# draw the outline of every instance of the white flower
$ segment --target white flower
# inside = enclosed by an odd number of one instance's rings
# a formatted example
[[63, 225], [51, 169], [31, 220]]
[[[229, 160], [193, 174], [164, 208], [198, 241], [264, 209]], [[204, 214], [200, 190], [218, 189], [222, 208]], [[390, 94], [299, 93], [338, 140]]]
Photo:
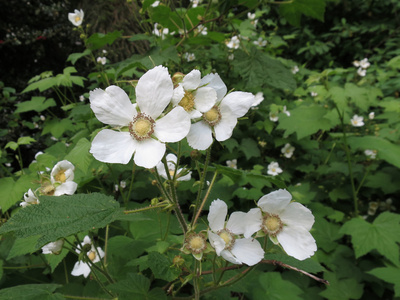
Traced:
[[[260, 218], [256, 218], [252, 217], [260, 210], [252, 210], [247, 213], [241, 212], [236, 212], [232, 213], [225, 226], [225, 221], [227, 214], [227, 206], [224, 201], [217, 199], [212, 202], [209, 210], [208, 219], [210, 230], [208, 230], [208, 238], [212, 247], [215, 249], [217, 255], [234, 264], [246, 264], [250, 266], [257, 264], [264, 256], [264, 251], [259, 242], [255, 239], [250, 236], [260, 228]], [[240, 238], [238, 237], [243, 234], [246, 238]]]
[[370, 159], [375, 159], [377, 154], [377, 151], [376, 150], [372, 150], [368, 149], [364, 151], [364, 154]]
[[203, 35], [207, 35], [208, 34], [207, 27], [203, 26], [205, 25], [200, 24], [199, 26], [198, 24], [197, 31]]
[[277, 122], [279, 119], [279, 115], [278, 117], [277, 113], [273, 112], [271, 112], [270, 111], [269, 116], [270, 121], [275, 122]]
[[312, 90], [310, 94], [313, 98], [314, 97], [318, 96], [318, 93], [313, 91]]
[[[166, 156], [166, 157], [168, 169], [168, 174], [169, 172], [171, 179], [174, 176], [177, 162], [177, 156], [171, 153]], [[182, 168], [181, 168], [176, 171], [176, 180], [179, 181], [187, 181], [191, 179], [191, 172], [184, 171], [186, 170]], [[168, 179], [167, 171], [165, 168], [164, 164], [161, 160], [157, 165], [156, 168], [159, 175], [165, 179]]]
[[247, 15], [248, 19], [253, 20], [255, 19], [256, 14], [254, 13], [248, 12]]
[[167, 28], [162, 28], [158, 23], [154, 23], [154, 27], [153, 34], [155, 34], [157, 36], [161, 37], [161, 39], [164, 39], [166, 35], [170, 34], [169, 33], [169, 29]]
[[230, 41], [226, 43], [227, 47], [231, 49], [238, 49], [240, 45], [240, 41], [238, 37], [239, 36], [233, 36]]
[[97, 61], [97, 63], [104, 65], [105, 65], [107, 61], [106, 57], [98, 57], [96, 61]]
[[358, 60], [354, 60], [356, 61], [353, 61], [353, 65], [356, 67], [360, 67], [360, 62]]
[[358, 75], [362, 77], [366, 76], [366, 70], [361, 68], [358, 68], [357, 73]]
[[309, 209], [297, 202], [291, 202], [292, 196], [288, 191], [280, 189], [280, 190], [272, 192], [260, 198], [257, 205], [259, 206], [263, 213], [261, 228], [270, 238], [275, 244], [279, 243], [283, 248], [287, 254], [299, 260], [303, 260], [312, 256], [317, 249], [316, 242], [309, 232], [314, 222], [314, 217]]
[[57, 163], [53, 168], [50, 174], [50, 178], [51, 184], [45, 185], [42, 189], [42, 193], [45, 195], [55, 196], [66, 195], [64, 194], [70, 195], [74, 194], [76, 190], [78, 185], [73, 181], [74, 177], [74, 165], [66, 160], [64, 160]]
[[232, 60], [230, 61], [234, 60], [234, 55], [232, 52], [229, 56], [228, 54], [228, 60]]
[[352, 119], [351, 120], [351, 124], [355, 127], [362, 127], [364, 125], [363, 118], [362, 116], [354, 115]]
[[85, 101], [85, 99], [84, 95], [80, 95], [79, 98], [79, 99], [81, 102]]
[[296, 66], [292, 67], [291, 71], [293, 74], [297, 74], [295, 73], [299, 72], [299, 68], [296, 64]]
[[126, 188], [126, 181], [122, 181], [124, 180], [120, 181], [120, 186], [122, 189]]
[[115, 184], [114, 187], [114, 191], [117, 192], [119, 191], [119, 187], [118, 184]]
[[283, 172], [283, 171], [279, 166], [278, 162], [274, 162], [274, 161], [270, 163], [267, 168], [268, 168], [267, 174], [272, 175], [270, 176], [275, 176]]
[[103, 49], [102, 52], [103, 54], [107, 54], [107, 50]]
[[147, 72], [140, 78], [136, 87], [136, 104], [132, 104], [127, 94], [120, 88], [116, 86], [110, 86], [106, 90], [96, 89], [90, 92], [90, 105], [97, 118], [103, 123], [116, 126], [127, 127], [128, 131], [117, 131], [109, 129], [102, 129], [93, 140], [90, 151], [96, 159], [103, 162], [127, 164], [134, 154], [134, 164], [147, 168], [154, 168], [162, 158], [166, 149], [165, 142], [178, 142], [186, 136], [190, 128], [190, 117], [182, 107], [176, 107], [167, 114], [162, 116], [163, 111], [169, 104], [173, 94], [173, 84], [167, 69], [161, 66], [157, 66]]
[[254, 94], [237, 91], [226, 94], [227, 88], [221, 79], [218, 74], [209, 74], [203, 78], [201, 84], [214, 89], [217, 94], [217, 102], [211, 109], [202, 114], [202, 120], [196, 123], [192, 124], [189, 134], [187, 136], [187, 141], [192, 148], [199, 150], [206, 150], [212, 143], [214, 134], [216, 141], [224, 141], [228, 139], [232, 136], [233, 130], [237, 123], [237, 119], [243, 116], [247, 113], [254, 101]]
[[202, 1], [203, 0], [190, 0], [191, 4], [192, 2], [192, 7], [194, 8], [198, 6]]
[[232, 168], [237, 169], [237, 159], [232, 159], [234, 160], [227, 160], [226, 163], [227, 166]]
[[215, 104], [217, 100], [217, 94], [216, 90], [212, 87], [203, 82], [201, 78], [201, 74], [199, 70], [193, 70], [185, 76], [180, 84], [175, 88], [173, 93], [172, 102], [173, 106], [182, 106], [189, 115], [191, 119], [199, 118], [202, 117], [202, 114], [212, 109]]
[[[98, 262], [103, 258], [105, 254], [103, 250], [99, 247], [95, 248], [90, 239], [87, 235], [84, 239], [82, 246], [84, 249], [86, 244], [91, 246], [90, 250], [86, 253], [87, 257], [94, 263]], [[76, 262], [73, 269], [71, 273], [71, 275], [75, 276], [79, 276], [82, 275], [86, 278], [90, 274], [91, 270], [89, 264], [83, 261], [79, 261], [77, 262]], [[79, 245], [76, 250], [77, 254], [81, 253], [81, 248]]]
[[187, 51], [184, 55], [185, 59], [189, 62], [194, 61], [195, 59], [195, 54], [193, 53], [187, 53]]
[[253, 44], [257, 45], [261, 47], [265, 47], [267, 45], [267, 41], [265, 40], [261, 37], [259, 37], [257, 41], [253, 41]]
[[362, 59], [359, 63], [360, 67], [364, 69], [366, 69], [370, 67], [370, 63], [368, 62], [368, 58], [366, 58]]
[[368, 116], [370, 120], [373, 120], [375, 117], [375, 113], [374, 112], [370, 112]]
[[283, 109], [284, 110], [281, 112], [285, 113], [289, 118], [291, 116], [290, 111], [288, 111], [286, 106], [284, 106]]
[[24, 194], [24, 201], [20, 203], [20, 206], [25, 207], [32, 204], [39, 204], [39, 200], [38, 199], [34, 193], [30, 188], [27, 193]]
[[69, 21], [75, 26], [80, 26], [82, 23], [84, 17], [84, 13], [82, 9], [78, 10], [76, 9], [75, 8], [74, 13], [69, 13], [68, 16]]
[[45, 254], [58, 254], [61, 252], [63, 244], [64, 244], [64, 240], [62, 239], [61, 239], [54, 242], [49, 243], [42, 247], [42, 253]]
[[254, 101], [251, 106], [254, 107], [258, 106], [264, 99], [263, 94], [262, 92], [259, 92], [255, 94]]
[[160, 3], [160, 1], [156, 1], [152, 3], [154, 4], [150, 5], [153, 7], [157, 7]]
[[294, 152], [295, 148], [296, 147], [294, 147], [288, 143], [281, 149], [281, 153], [287, 158], [291, 158]]
[[40, 119], [43, 121], [45, 121], [46, 117], [44, 115], [40, 115]]

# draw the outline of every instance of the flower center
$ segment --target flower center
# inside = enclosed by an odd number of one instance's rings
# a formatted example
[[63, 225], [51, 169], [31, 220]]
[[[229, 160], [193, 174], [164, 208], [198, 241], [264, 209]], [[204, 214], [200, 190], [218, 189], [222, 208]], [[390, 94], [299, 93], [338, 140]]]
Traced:
[[154, 131], [155, 122], [151, 117], [146, 115], [142, 113], [139, 113], [133, 120], [133, 121], [129, 123], [129, 131], [132, 137], [139, 141], [150, 138]]
[[88, 255], [88, 257], [91, 261], [95, 261], [94, 260], [96, 257], [96, 252], [95, 251], [91, 251]]
[[264, 217], [262, 225], [262, 229], [265, 233], [274, 237], [282, 230], [283, 226], [283, 224], [281, 220], [278, 215], [266, 214]]
[[185, 91], [185, 95], [184, 96], [179, 103], [179, 105], [183, 107], [185, 110], [185, 111], [189, 112], [194, 109], [193, 108], [195, 104], [194, 100], [194, 96], [191, 92]]
[[78, 22], [82, 19], [78, 16], [75, 17], [75, 22]]
[[207, 247], [206, 240], [204, 235], [200, 233], [201, 234], [191, 233], [193, 234], [189, 234], [186, 238], [186, 248], [193, 253], [198, 254], [204, 251]]
[[226, 229], [221, 229], [217, 234], [224, 240], [225, 244], [225, 249], [231, 249], [233, 246], [235, 242], [235, 238], [233, 234], [228, 230]]
[[221, 119], [221, 114], [218, 107], [216, 106], [210, 109], [210, 110], [203, 114], [203, 119], [211, 126], [215, 126]]
[[65, 172], [67, 170], [60, 170], [54, 177], [56, 181], [63, 183], [66, 181], [66, 177]]
[[53, 185], [49, 184], [42, 187], [42, 193], [47, 196], [53, 196], [55, 191], [55, 187]]

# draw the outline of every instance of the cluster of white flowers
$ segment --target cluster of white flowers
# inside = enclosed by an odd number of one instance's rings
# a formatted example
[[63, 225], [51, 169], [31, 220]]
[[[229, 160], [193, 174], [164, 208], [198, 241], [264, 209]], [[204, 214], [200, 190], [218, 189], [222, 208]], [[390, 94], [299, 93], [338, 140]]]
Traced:
[[376, 158], [377, 152], [376, 150], [366, 149], [364, 152], [364, 154], [368, 157], [366, 158], [372, 159], [372, 160]]
[[193, 53], [187, 53], [187, 51], [184, 55], [184, 56], [188, 63], [189, 62], [194, 61], [195, 59], [195, 54]]
[[253, 26], [256, 27], [258, 22], [258, 19], [256, 19], [256, 14], [254, 13], [249, 12], [248, 11], [247, 16]]
[[208, 30], [207, 27], [203, 26], [205, 25], [200, 24], [199, 26], [198, 24], [197, 31], [197, 32], [203, 35], [207, 35], [208, 34]]
[[76, 9], [75, 8], [74, 13], [69, 13], [68, 16], [69, 21], [75, 26], [80, 26], [82, 24], [84, 16], [84, 13], [82, 9], [78, 10]]
[[154, 28], [152, 33], [156, 35], [157, 36], [161, 37], [161, 39], [164, 39], [166, 35], [170, 34], [169, 33], [169, 29], [167, 28], [162, 28], [162, 26], [157, 23], [154, 23]]
[[107, 58], [105, 57], [97, 57], [96, 62], [97, 60], [97, 63], [104, 65], [106, 64], [107, 60]]
[[360, 61], [355, 60], [353, 63], [354, 66], [358, 68], [357, 71], [358, 75], [362, 77], [366, 76], [366, 70], [370, 67], [370, 63], [368, 62], [368, 58], [365, 58]]
[[314, 97], [318, 96], [318, 93], [313, 91], [311, 91], [310, 94], [313, 98]]
[[90, 151], [96, 159], [103, 162], [127, 164], [133, 155], [135, 164], [147, 168], [153, 168], [160, 162], [165, 153], [166, 147], [165, 143], [178, 142], [186, 137], [190, 146], [197, 150], [205, 150], [213, 143], [213, 134], [216, 140], [223, 141], [230, 138], [239, 118], [246, 114], [254, 102], [254, 94], [238, 91], [227, 93], [227, 88], [218, 74], [209, 74], [202, 78], [200, 71], [194, 70], [179, 79], [179, 83], [175, 87], [166, 67], [158, 66], [147, 72], [140, 78], [136, 87], [136, 103], [132, 103], [127, 94], [120, 88], [116, 86], [110, 86], [106, 90], [96, 89], [90, 92], [90, 105], [97, 119], [106, 124], [113, 126], [117, 130], [107, 129], [101, 130], [93, 139]]
[[[84, 250], [88, 252], [86, 252], [86, 258], [85, 256], [83, 260], [78, 260], [75, 264], [73, 269], [71, 273], [71, 275], [75, 276], [79, 276], [82, 275], [86, 278], [90, 274], [91, 270], [90, 264], [84, 260], [90, 259], [89, 260], [93, 263], [99, 262], [102, 258], [103, 258], [105, 254], [103, 250], [99, 247], [96, 248], [93, 244], [89, 236], [85, 236], [82, 244], [82, 248], [78, 245], [76, 250], [75, 250], [79, 255], [83, 249]], [[90, 249], [86, 250], [86, 248]]]
[[235, 35], [235, 36], [232, 37], [226, 44], [227, 47], [231, 49], [238, 49], [240, 45], [240, 41], [239, 37]]

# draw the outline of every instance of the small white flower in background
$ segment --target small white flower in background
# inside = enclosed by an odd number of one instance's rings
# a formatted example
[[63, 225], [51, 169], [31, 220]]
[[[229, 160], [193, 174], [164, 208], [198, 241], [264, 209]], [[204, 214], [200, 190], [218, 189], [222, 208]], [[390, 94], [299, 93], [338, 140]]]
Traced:
[[195, 59], [195, 54], [193, 53], [187, 53], [187, 51], [184, 55], [185, 59], [189, 62], [194, 61]]
[[310, 94], [313, 98], [314, 97], [318, 96], [318, 93], [317, 93], [313, 91], [312, 90]]
[[373, 120], [375, 117], [375, 113], [374, 112], [370, 112], [368, 116], [370, 120]]
[[261, 47], [265, 47], [267, 45], [267, 41], [265, 40], [261, 37], [259, 37], [257, 41], [253, 41], [253, 44], [257, 45]]
[[255, 13], [248, 12], [247, 15], [248, 19], [253, 20], [255, 19], [256, 15]]
[[228, 60], [232, 60], [230, 61], [234, 60], [234, 54], [233, 53], [229, 55], [228, 56]]
[[239, 36], [233, 36], [230, 41], [226, 43], [227, 47], [231, 49], [238, 49], [240, 45], [240, 41], [238, 37]]
[[34, 157], [35, 157], [36, 160], [37, 158], [37, 157], [43, 154], [45, 154], [41, 151], [40, 151], [36, 153]]
[[41, 190], [44, 195], [53, 196], [70, 195], [74, 194], [76, 190], [78, 185], [73, 181], [74, 177], [74, 165], [66, 160], [64, 160], [57, 163], [53, 168], [50, 174], [50, 183], [44, 185]]
[[359, 63], [359, 66], [364, 69], [366, 69], [370, 67], [370, 63], [368, 62], [368, 58], [366, 58], [362, 59]]
[[167, 114], [163, 116], [163, 111], [169, 104], [173, 95], [173, 83], [166, 67], [157, 66], [144, 74], [139, 80], [136, 87], [136, 104], [132, 103], [125, 91], [117, 86], [109, 86], [106, 90], [96, 89], [90, 92], [90, 106], [98, 120], [106, 124], [121, 127], [127, 127], [129, 131], [118, 131], [110, 129], [103, 129], [93, 139], [90, 151], [96, 159], [103, 162], [127, 164], [133, 158], [136, 165], [146, 168], [153, 168], [160, 162], [165, 153], [167, 142], [178, 142], [186, 136], [190, 129], [190, 118], [188, 114], [182, 107], [178, 106], [173, 109]]
[[363, 118], [362, 116], [354, 115], [351, 120], [351, 122], [352, 126], [357, 127], [362, 127], [364, 125]]
[[120, 181], [120, 187], [123, 189], [127, 188], [126, 187], [126, 181], [122, 181], [124, 180]]
[[[247, 213], [241, 212], [235, 212], [231, 214], [226, 224], [225, 221], [228, 211], [226, 203], [219, 199], [212, 201], [209, 211], [208, 220], [210, 229], [208, 231], [208, 238], [212, 247], [215, 249], [217, 255], [234, 264], [245, 264], [251, 266], [256, 264], [264, 258], [264, 251], [259, 242], [255, 239], [251, 238], [252, 234], [259, 230], [260, 224], [259, 226], [260, 220], [253, 217], [259, 209], [253, 209]], [[240, 238], [240, 235], [244, 235], [244, 238]]]
[[292, 144], [287, 143], [281, 150], [281, 153], [287, 158], [291, 158], [293, 155], [295, 149], [296, 148], [291, 145]]
[[390, 198], [389, 198], [384, 201], [380, 202], [379, 207], [381, 210], [388, 211], [396, 211], [396, 207], [393, 205], [391, 204], [393, 204], [393, 200]]
[[207, 35], [208, 34], [207, 27], [206, 27], [201, 24], [199, 26], [198, 24], [197, 31], [203, 35]]
[[361, 68], [358, 68], [357, 73], [358, 75], [362, 77], [366, 76], [366, 70]]
[[255, 96], [253, 104], [250, 106], [254, 107], [258, 106], [264, 99], [263, 93], [261, 92], [259, 92], [255, 94]]
[[275, 176], [283, 172], [283, 171], [279, 166], [278, 162], [271, 162], [268, 166], [267, 174], [272, 175], [270, 176]]
[[20, 203], [20, 206], [25, 207], [32, 204], [39, 204], [39, 200], [38, 199], [34, 193], [30, 188], [27, 193], [24, 194], [24, 201]]
[[289, 117], [291, 116], [291, 114], [289, 110], [288, 112], [286, 105], [283, 107], [283, 111], [281, 111]]
[[191, 4], [192, 2], [192, 7], [194, 8], [198, 6], [202, 1], [203, 0], [190, 0]]
[[160, 1], [156, 1], [150, 6], [155, 7], [157, 7], [160, 3]]
[[104, 65], [105, 65], [107, 61], [106, 57], [98, 57], [96, 61], [97, 61], [97, 63]]
[[49, 138], [54, 141], [58, 141], [58, 139], [56, 137], [52, 136]]
[[269, 117], [270, 121], [275, 122], [276, 122], [280, 119], [279, 118], [278, 114], [274, 112], [270, 112], [269, 115]]
[[237, 169], [237, 159], [232, 159], [234, 160], [227, 160], [226, 163], [227, 166], [232, 168]]
[[[168, 179], [167, 171], [169, 173], [171, 178], [174, 176], [177, 162], [177, 156], [171, 153], [166, 156], [168, 170], [166, 170], [163, 162], [161, 161], [157, 164], [156, 168], [159, 175], [165, 179]], [[191, 179], [191, 172], [187, 172], [184, 168], [181, 168], [176, 171], [176, 180], [179, 181], [187, 181]]]
[[376, 150], [372, 150], [368, 149], [364, 151], [364, 154], [370, 159], [375, 159], [377, 154], [377, 151]]
[[354, 60], [356, 61], [353, 61], [353, 65], [356, 67], [360, 67], [360, 62], [358, 60]]
[[169, 29], [167, 28], [162, 28], [162, 26], [157, 23], [154, 23], [154, 27], [153, 34], [155, 34], [157, 36], [161, 37], [161, 39], [164, 39], [166, 35], [170, 34], [169, 33]]
[[293, 67], [292, 68], [291, 70], [292, 74], [297, 74], [295, 73], [299, 72], [299, 68], [297, 65]]
[[11, 167], [11, 163], [6, 163], [4, 164], [8, 167]]
[[377, 209], [379, 205], [378, 202], [372, 201], [373, 202], [369, 202], [368, 212], [367, 210], [368, 215], [372, 216], [375, 215]]
[[85, 101], [85, 99], [84, 95], [80, 95], [79, 98], [79, 99], [81, 102]]
[[64, 244], [64, 240], [62, 239], [61, 239], [54, 242], [49, 243], [42, 247], [42, 253], [45, 254], [54, 254], [58, 255], [61, 252], [63, 244]]
[[103, 49], [102, 52], [103, 54], [107, 54], [107, 50]]
[[[86, 235], [83, 241], [82, 246], [84, 249], [86, 244], [91, 246], [90, 250], [86, 253], [87, 257], [94, 263], [98, 262], [103, 258], [105, 254], [103, 250], [99, 247], [96, 249], [92, 243], [91, 239], [87, 236]], [[78, 276], [82, 275], [86, 278], [90, 274], [91, 270], [89, 264], [83, 261], [79, 260], [75, 264], [73, 269], [71, 273], [72, 276]], [[81, 249], [80, 245], [78, 245], [76, 251], [79, 255], [81, 253]]]
[[287, 190], [280, 189], [280, 190], [272, 192], [260, 198], [257, 204], [263, 213], [259, 212], [262, 216], [261, 228], [270, 238], [275, 244], [280, 244], [287, 254], [299, 260], [303, 260], [312, 256], [317, 249], [316, 243], [309, 231], [314, 223], [314, 217], [309, 209], [297, 202], [291, 202], [292, 198], [291, 194]]
[[44, 115], [40, 115], [40, 119], [43, 121], [45, 121], [45, 119], [46, 119]]
[[76, 9], [75, 8], [74, 13], [69, 13], [68, 16], [69, 21], [75, 26], [80, 26], [82, 23], [84, 17], [84, 13], [82, 9], [78, 10]]
[[114, 187], [115, 192], [118, 192], [119, 191], [119, 187], [118, 184], [115, 184]]

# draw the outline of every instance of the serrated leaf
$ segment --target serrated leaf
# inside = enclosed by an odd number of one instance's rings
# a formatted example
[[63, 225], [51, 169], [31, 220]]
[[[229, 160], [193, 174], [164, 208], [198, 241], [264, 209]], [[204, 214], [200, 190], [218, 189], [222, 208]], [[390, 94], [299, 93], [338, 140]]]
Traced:
[[96, 33], [92, 35], [88, 38], [87, 43], [89, 45], [91, 50], [95, 50], [103, 47], [108, 44], [109, 45], [110, 45], [117, 39], [122, 36], [122, 32], [120, 31], [115, 30], [115, 31], [105, 34], [100, 33]]
[[376, 268], [370, 271], [365, 272], [385, 281], [386, 282], [394, 284], [395, 297], [400, 297], [400, 268], [396, 267], [388, 266], [389, 267]]
[[355, 278], [351, 278], [347, 279], [337, 278], [334, 273], [325, 272], [325, 279], [328, 280], [330, 284], [327, 287], [327, 289], [320, 293], [320, 295], [330, 300], [335, 300], [342, 299], [340, 300], [355, 299], [360, 299], [363, 293], [363, 284], [359, 284]]
[[74, 65], [76, 62], [76, 61], [85, 56], [89, 55], [91, 52], [91, 50], [90, 49], [86, 49], [84, 52], [80, 53], [73, 53], [68, 56], [67, 61], [72, 61], [70, 62]]
[[252, 139], [248, 138], [244, 138], [241, 143], [241, 149], [244, 154], [245, 154], [247, 160], [253, 157], [259, 157], [260, 155], [260, 150], [259, 150], [257, 142]]
[[26, 285], [20, 285], [8, 288], [4, 288], [0, 290], [0, 299], [7, 300], [12, 300], [16, 299], [23, 300], [61, 300], [65, 298], [59, 293], [53, 293], [56, 289], [62, 286], [58, 284], [28, 284]]
[[355, 252], [356, 258], [358, 258], [376, 249], [379, 253], [395, 264], [399, 266], [399, 247], [397, 243], [400, 242], [400, 234], [399, 236], [400, 228], [400, 215], [388, 212], [384, 212], [377, 217], [372, 224], [361, 218], [355, 218], [344, 224], [340, 231], [340, 233], [351, 235], [353, 247]]
[[161, 254], [157, 252], [150, 252], [148, 256], [148, 264], [153, 273], [155, 277], [155, 278], [162, 279], [166, 281], [172, 281], [179, 277], [180, 272], [175, 269], [171, 268], [172, 263], [166, 256]]
[[20, 137], [17, 142], [18, 145], [29, 145], [33, 142], [36, 142], [36, 140], [30, 137]]
[[37, 89], [39, 89], [40, 92], [44, 91], [56, 85], [56, 79], [53, 77], [49, 77], [51, 78], [45, 78], [39, 81], [37, 81], [29, 85], [20, 93], [24, 93]]
[[7, 143], [4, 148], [5, 149], [9, 148], [15, 151], [18, 147], [18, 143], [14, 142], [15, 141], [11, 141]]
[[40, 112], [45, 110], [50, 107], [56, 106], [54, 99], [50, 98], [51, 99], [47, 99], [44, 97], [32, 97], [31, 101], [26, 101], [19, 103], [16, 104], [17, 108], [14, 113], [21, 113], [29, 111], [33, 111]]
[[325, 0], [294, 0], [289, 3], [282, 3], [279, 8], [280, 14], [287, 19], [289, 23], [295, 26], [300, 26], [301, 17], [304, 15], [317, 19], [323, 22], [324, 20], [325, 4]]
[[37, 235], [41, 235], [35, 247], [40, 247], [46, 244], [79, 232], [101, 228], [114, 221], [121, 212], [118, 202], [111, 197], [98, 193], [80, 194], [69, 196], [42, 196], [39, 198], [40, 204], [28, 206], [20, 210], [0, 228], [0, 234], [12, 232], [19, 238], [25, 238]]
[[300, 295], [304, 293], [298, 286], [291, 282], [287, 280], [282, 279], [281, 273], [275, 272], [268, 272], [263, 274], [258, 277], [259, 286], [263, 290], [257, 289], [253, 295], [255, 300], [267, 299], [270, 300], [280, 300], [284, 299], [299, 300], [304, 299]]

